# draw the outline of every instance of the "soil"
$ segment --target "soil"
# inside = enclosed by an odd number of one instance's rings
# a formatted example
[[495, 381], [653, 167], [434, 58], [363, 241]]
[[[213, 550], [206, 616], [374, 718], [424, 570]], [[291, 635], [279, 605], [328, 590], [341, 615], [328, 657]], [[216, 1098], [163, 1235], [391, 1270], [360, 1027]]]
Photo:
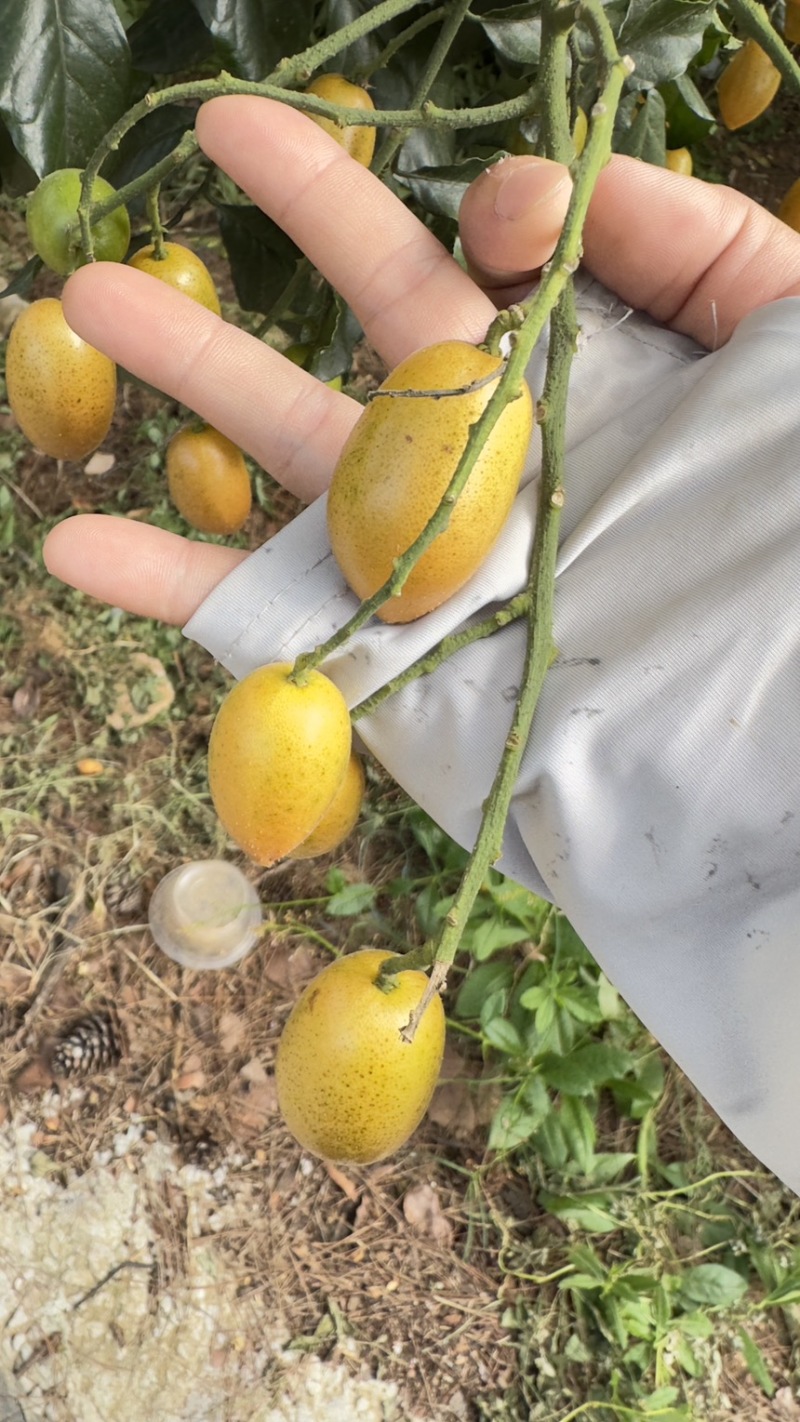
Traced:
[[[165, 1422], [320, 1422], [529, 1416], [516, 1391], [521, 1367], [539, 1365], [522, 1355], [507, 1313], [530, 1285], [498, 1267], [498, 1254], [513, 1236], [545, 1254], [556, 1224], [535, 1206], [526, 1177], [486, 1154], [486, 1126], [494, 1102], [475, 1054], [451, 1044], [442, 1083], [426, 1123], [395, 1160], [346, 1172], [307, 1157], [284, 1131], [276, 1109], [272, 1064], [281, 1026], [302, 984], [337, 950], [379, 942], [394, 910], [388, 894], [373, 922], [323, 915], [329, 860], [264, 872], [239, 860], [263, 898], [265, 927], [258, 946], [236, 971], [192, 974], [163, 957], [146, 928], [146, 903], [160, 877], [184, 859], [230, 853], [211, 812], [204, 784], [204, 747], [224, 678], [205, 653], [173, 634], [90, 604], [47, 580], [25, 535], [9, 547], [0, 624], [5, 656], [0, 679], [0, 746], [4, 755], [0, 824], [0, 1063], [7, 1090], [0, 1111], [0, 1418], [5, 1422], [135, 1422], [158, 1416]], [[156, 453], [182, 413], [155, 393], [127, 381], [101, 461], [61, 467], [27, 449], [18, 463], [2, 465], [17, 527], [29, 531], [77, 511], [101, 510], [169, 523]], [[773, 209], [796, 174], [797, 104], [779, 105], [746, 135], [705, 147], [702, 162]], [[347, 879], [381, 885], [412, 871], [414, 848], [395, 828], [404, 799], [376, 766], [369, 767], [370, 818], [336, 861]], [[73, 1077], [53, 1072], [53, 1047], [93, 1013], [108, 1023], [109, 1060]], [[763, 1422], [793, 1416], [791, 1393], [769, 1404], [732, 1363], [722, 1386], [734, 1415]], [[254, 548], [297, 512], [293, 501], [260, 475], [258, 497], [240, 544]], [[0, 208], [0, 259], [11, 272], [26, 249], [21, 215]], [[221, 277], [225, 271], [199, 215], [189, 212], [182, 231]], [[709, 1141], [735, 1150], [709, 1112]], [[0, 442], [17, 439], [10, 414], [0, 412]], [[395, 931], [413, 935], [413, 923], [396, 918]], [[55, 287], [40, 278], [34, 296]], [[375, 377], [366, 352], [364, 382]]]

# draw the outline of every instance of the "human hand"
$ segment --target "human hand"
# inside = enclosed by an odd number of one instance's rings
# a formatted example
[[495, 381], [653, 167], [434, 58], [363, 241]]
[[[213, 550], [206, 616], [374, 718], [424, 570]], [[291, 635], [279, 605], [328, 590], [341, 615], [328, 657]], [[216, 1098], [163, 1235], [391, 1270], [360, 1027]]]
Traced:
[[[572, 187], [567, 169], [532, 157], [512, 157], [483, 174], [469, 189], [461, 209], [461, 235], [471, 274], [467, 276], [424, 226], [374, 177], [301, 113], [264, 98], [232, 97], [212, 100], [198, 113], [197, 132], [202, 149], [281, 225], [353, 307], [369, 340], [390, 367], [421, 346], [445, 339], [481, 340], [496, 309], [524, 294], [555, 247]], [[241, 447], [291, 491], [309, 502], [327, 487], [340, 450], [362, 407], [320, 382], [259, 341], [154, 279], [120, 264], [98, 263], [82, 267], [64, 287], [64, 311], [76, 332], [136, 375], [186, 404]], [[737, 192], [617, 156], [600, 176], [585, 228], [585, 266], [628, 304], [712, 347], [722, 344], [747, 312], [782, 296], [800, 295], [800, 237]], [[181, 625], [246, 553], [105, 515], [81, 515], [61, 522], [44, 541], [44, 561], [53, 575], [111, 604]]]

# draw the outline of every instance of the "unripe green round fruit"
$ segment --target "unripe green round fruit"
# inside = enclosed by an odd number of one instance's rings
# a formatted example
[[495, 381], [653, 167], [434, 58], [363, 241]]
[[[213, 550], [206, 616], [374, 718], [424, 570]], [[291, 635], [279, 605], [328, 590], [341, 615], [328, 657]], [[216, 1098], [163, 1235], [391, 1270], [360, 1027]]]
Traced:
[[[81, 169], [68, 168], [55, 171], [42, 180], [29, 198], [26, 215], [28, 234], [35, 252], [50, 269], [60, 275], [66, 275], [85, 263], [86, 259], [80, 247], [80, 233], [76, 226], [81, 186]], [[92, 225], [94, 259], [98, 260], [121, 261], [126, 254], [130, 239], [130, 222], [127, 209], [121, 205]], [[92, 202], [100, 202], [115, 195], [115, 189], [103, 177], [96, 177], [92, 186]]]

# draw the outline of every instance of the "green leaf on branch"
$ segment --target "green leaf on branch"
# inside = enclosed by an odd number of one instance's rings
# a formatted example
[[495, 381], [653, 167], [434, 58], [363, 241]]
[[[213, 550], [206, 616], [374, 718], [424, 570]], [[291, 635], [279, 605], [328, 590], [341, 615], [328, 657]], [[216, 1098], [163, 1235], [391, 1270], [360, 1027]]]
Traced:
[[773, 1397], [776, 1391], [776, 1386], [769, 1372], [763, 1353], [754, 1340], [744, 1327], [740, 1326], [738, 1339], [740, 1348], [750, 1373], [756, 1383], [769, 1398]]
[[704, 32], [716, 9], [715, 0], [630, 0], [618, 37], [620, 53], [629, 55], [636, 65], [631, 82], [636, 85], [658, 84], [684, 74], [690, 62], [702, 47]]
[[537, 3], [516, 5], [492, 11], [480, 17], [480, 23], [496, 51], [506, 59], [517, 65], [538, 66], [541, 48], [541, 5]]
[[693, 81], [685, 74], [660, 86], [660, 91], [665, 102], [666, 124], [670, 148], [689, 146], [704, 139], [715, 125], [717, 121]]
[[238, 302], [243, 310], [266, 313], [278, 299], [293, 275], [302, 256], [300, 250], [282, 230], [255, 206], [234, 204], [219, 204], [216, 208], [222, 236], [229, 260]]
[[[609, 1233], [619, 1228], [619, 1220], [610, 1212], [610, 1197], [604, 1194], [588, 1194], [578, 1197], [561, 1196], [543, 1192], [538, 1196], [544, 1208], [557, 1217], [590, 1233]], [[565, 1287], [570, 1287], [568, 1278], [565, 1282]]]
[[505, 960], [486, 963], [470, 971], [459, 991], [454, 1006], [454, 1015], [461, 1020], [479, 1019], [484, 1001], [489, 997], [497, 993], [505, 993], [512, 983], [514, 974], [511, 964]]
[[254, 80], [264, 79], [281, 59], [303, 49], [307, 45], [314, 12], [313, 0], [293, 0], [289, 5], [283, 0], [199, 0], [192, 0], [201, 19], [222, 50], [226, 67], [238, 77]]
[[346, 885], [331, 896], [326, 905], [326, 913], [331, 916], [338, 917], [347, 917], [356, 916], [372, 907], [376, 897], [376, 890], [374, 886], [368, 883], [353, 883]]
[[544, 1079], [556, 1090], [578, 1096], [589, 1095], [601, 1085], [624, 1076], [631, 1064], [630, 1055], [601, 1041], [582, 1046], [567, 1056], [549, 1054], [541, 1059], [539, 1064]]
[[[112, 154], [104, 170], [112, 179], [115, 187], [120, 188], [140, 176], [174, 150], [187, 131], [194, 127], [195, 110], [184, 105], [168, 104], [147, 115], [128, 132], [122, 140], [117, 154]], [[145, 206], [144, 197], [130, 205], [131, 212], [142, 211]]]
[[112, 0], [0, 0], [0, 111], [17, 150], [39, 177], [64, 166], [80, 166], [128, 106], [131, 51]]
[[309, 368], [320, 380], [329, 381], [350, 371], [354, 346], [363, 334], [360, 323], [349, 306], [338, 294], [334, 292], [331, 307], [331, 319], [326, 330], [322, 335], [322, 343], [317, 347]]
[[614, 147], [617, 151], [656, 165], [664, 166], [666, 146], [666, 116], [664, 100], [658, 90], [650, 90], [644, 97], [644, 103], [641, 95], [629, 95], [622, 102], [617, 116], [619, 125], [618, 137]]

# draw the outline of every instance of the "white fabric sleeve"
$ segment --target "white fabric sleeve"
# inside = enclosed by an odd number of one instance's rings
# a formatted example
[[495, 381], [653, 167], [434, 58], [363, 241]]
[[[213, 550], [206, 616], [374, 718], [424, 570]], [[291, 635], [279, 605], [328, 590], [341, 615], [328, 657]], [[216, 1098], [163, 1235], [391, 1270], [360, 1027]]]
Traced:
[[[547, 676], [508, 820], [501, 870], [559, 905], [628, 1003], [752, 1152], [800, 1193], [800, 1131], [794, 1121], [800, 1058], [800, 459], [800, 298], [777, 302], [747, 317], [725, 348], [710, 354], [623, 307], [599, 285], [587, 281], [579, 295], [581, 337], [571, 383], [565, 506], [554, 609], [557, 658]], [[521, 665], [525, 631], [517, 623], [460, 653], [358, 722], [359, 736], [401, 785], [457, 842], [471, 846], [508, 728]], [[225, 579], [184, 629], [239, 678], [263, 662], [292, 658], [328, 637], [356, 608], [329, 551], [322, 498]], [[524, 583], [534, 519], [539, 452], [535, 435], [523, 486], [499, 542], [478, 575], [444, 607], [408, 627], [370, 623], [325, 665], [352, 706], [449, 633], [519, 590]], [[528, 373], [534, 395], [541, 391], [545, 353], [541, 342]]]

